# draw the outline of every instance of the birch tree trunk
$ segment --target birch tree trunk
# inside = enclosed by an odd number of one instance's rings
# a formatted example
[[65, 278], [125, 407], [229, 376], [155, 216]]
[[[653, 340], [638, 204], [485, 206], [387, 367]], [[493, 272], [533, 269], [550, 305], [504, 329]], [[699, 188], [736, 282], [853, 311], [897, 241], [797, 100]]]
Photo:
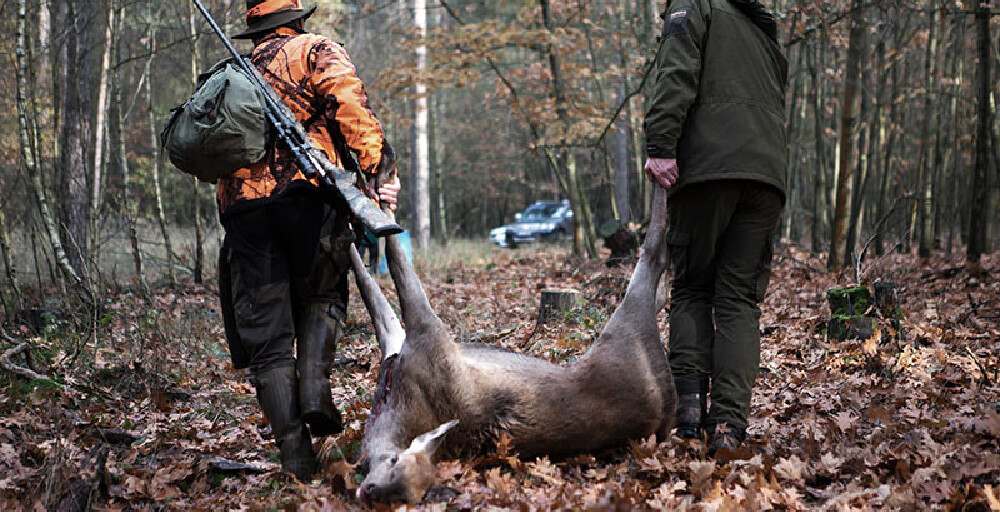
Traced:
[[115, 17], [116, 13], [112, 1], [108, 0], [107, 25], [104, 32], [103, 51], [99, 72], [98, 91], [94, 131], [94, 149], [93, 153], [89, 223], [90, 238], [89, 245], [90, 252], [89, 259], [96, 266], [100, 257], [98, 244], [99, 240], [98, 226], [102, 200], [102, 180], [105, 163], [105, 148], [107, 129], [109, 75], [114, 37]]
[[415, 167], [413, 171], [415, 228], [417, 246], [425, 250], [429, 247], [431, 234], [430, 191], [430, 168], [429, 113], [427, 91], [424, 76], [427, 71], [427, 48], [425, 43], [427, 35], [427, 9], [426, 0], [414, 0], [414, 24], [421, 41], [416, 50], [418, 80], [415, 85], [414, 120], [414, 150]]
[[847, 62], [845, 72], [845, 84], [841, 105], [839, 155], [839, 169], [836, 188], [836, 199], [828, 265], [831, 270], [836, 271], [840, 269], [845, 253], [845, 240], [849, 202], [851, 194], [853, 167], [853, 141], [852, 136], [855, 120], [855, 102], [857, 94], [862, 48], [864, 41], [864, 23], [861, 0], [852, 0], [851, 26]]

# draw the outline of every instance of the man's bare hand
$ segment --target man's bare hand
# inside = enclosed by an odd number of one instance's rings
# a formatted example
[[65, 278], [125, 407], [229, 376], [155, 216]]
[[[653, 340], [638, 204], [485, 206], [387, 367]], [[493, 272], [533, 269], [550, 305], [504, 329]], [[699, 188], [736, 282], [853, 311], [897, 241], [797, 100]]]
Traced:
[[386, 182], [382, 184], [378, 191], [380, 201], [384, 208], [385, 208], [392, 212], [396, 211], [398, 204], [398, 199], [401, 188], [400, 182], [398, 176], [393, 176], [392, 180]]
[[676, 159], [648, 158], [645, 165], [645, 170], [650, 177], [664, 189], [669, 189], [677, 182], [679, 170]]

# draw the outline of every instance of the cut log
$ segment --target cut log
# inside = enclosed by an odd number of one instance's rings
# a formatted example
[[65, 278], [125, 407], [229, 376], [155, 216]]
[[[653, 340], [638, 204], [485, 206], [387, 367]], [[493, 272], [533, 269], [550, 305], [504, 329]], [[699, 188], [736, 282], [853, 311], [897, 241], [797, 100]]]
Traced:
[[544, 289], [541, 293], [539, 313], [537, 324], [544, 324], [564, 318], [566, 313], [582, 304], [582, 298], [580, 292], [572, 289]]
[[603, 238], [604, 246], [610, 250], [611, 254], [606, 264], [609, 268], [618, 266], [624, 262], [633, 258], [638, 247], [638, 241], [636, 233], [633, 232], [625, 225], [616, 220], [611, 220], [602, 224], [599, 230], [599, 235]]

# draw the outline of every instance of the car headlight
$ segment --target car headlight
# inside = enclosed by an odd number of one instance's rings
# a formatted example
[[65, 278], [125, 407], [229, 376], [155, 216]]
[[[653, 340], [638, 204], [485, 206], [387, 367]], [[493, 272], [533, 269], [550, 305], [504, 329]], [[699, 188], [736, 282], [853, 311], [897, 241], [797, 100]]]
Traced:
[[554, 230], [556, 226], [555, 225], [554, 223], [545, 223], [541, 225], [541, 229], [546, 231], [550, 231]]

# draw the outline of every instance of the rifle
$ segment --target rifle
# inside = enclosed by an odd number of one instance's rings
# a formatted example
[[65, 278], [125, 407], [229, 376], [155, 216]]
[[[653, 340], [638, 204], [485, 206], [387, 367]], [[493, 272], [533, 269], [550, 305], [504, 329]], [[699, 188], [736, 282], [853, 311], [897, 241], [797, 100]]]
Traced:
[[338, 193], [345, 201], [353, 214], [365, 227], [377, 237], [382, 237], [397, 234], [403, 231], [399, 225], [371, 199], [355, 186], [356, 175], [335, 166], [321, 149], [315, 146], [293, 114], [263, 78], [252, 63], [238, 52], [200, 0], [192, 0], [211, 28], [220, 39], [239, 68], [261, 92], [266, 107], [265, 112], [268, 121], [274, 128], [278, 138], [292, 153], [301, 172], [308, 178], [316, 178], [321, 185]]

